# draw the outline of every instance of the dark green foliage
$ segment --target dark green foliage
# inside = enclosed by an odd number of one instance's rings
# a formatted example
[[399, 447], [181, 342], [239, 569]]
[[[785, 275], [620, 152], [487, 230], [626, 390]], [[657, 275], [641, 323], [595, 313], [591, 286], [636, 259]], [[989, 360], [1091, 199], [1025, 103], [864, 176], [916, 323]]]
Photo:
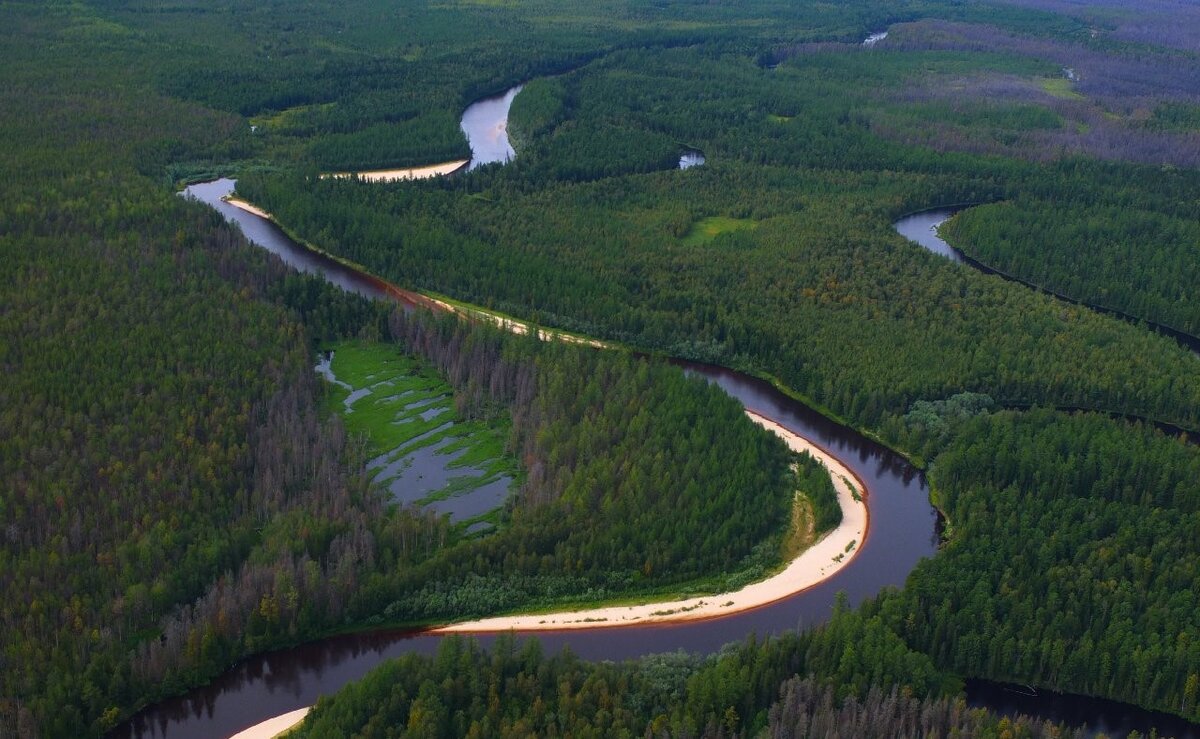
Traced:
[[[318, 235], [320, 245], [412, 287], [433, 289], [547, 323], [692, 358], [758, 368], [857, 423], [873, 426], [906, 413], [913, 401], [965, 392], [988, 393], [1000, 403], [1049, 404], [1109, 410], [1200, 425], [1200, 377], [1189, 369], [1195, 360], [1173, 342], [1082, 308], [1071, 307], [929, 255], [887, 232], [886, 213], [859, 198], [903, 203], [917, 186], [934, 188], [937, 179], [884, 173], [868, 177], [719, 163], [711, 153], [709, 166], [518, 193], [499, 185], [484, 198], [464, 197], [468, 182], [380, 188], [351, 183], [245, 178], [238, 188], [303, 233]], [[696, 249], [675, 239], [675, 225], [716, 213], [759, 219], [759, 228], [739, 234], [747, 245], [737, 249]], [[835, 202], [806, 194], [824, 190], [840, 193]], [[960, 201], [978, 190], [965, 190], [943, 197]]]
[[836, 528], [842, 521], [842, 510], [838, 502], [837, 494], [828, 470], [805, 454], [800, 456], [800, 463], [797, 468], [798, 489], [803, 492], [812, 505], [815, 514], [814, 531], [817, 535]]
[[1175, 102], [1164, 102], [1156, 107], [1147, 125], [1154, 128], [1185, 130], [1193, 131], [1200, 130], [1200, 105]]
[[[439, 367], [457, 390], [457, 404], [468, 417], [502, 410], [513, 418], [512, 448], [524, 467], [525, 478], [497, 533], [456, 547], [412, 574], [402, 573], [369, 589], [363, 602], [392, 620], [446, 619], [571, 600], [587, 602], [626, 593], [686, 584], [701, 588], [726, 589], [762, 575], [778, 563], [781, 542], [797, 483], [827, 508], [832, 491], [827, 471], [812, 459], [798, 459], [799, 479], [787, 470], [792, 456], [778, 439], [749, 423], [737, 401], [701, 380], [686, 378], [679, 369], [620, 353], [530, 340], [448, 318], [439, 321], [397, 313], [392, 317], [392, 334]], [[821, 508], [825, 523], [837, 514]]]
[[955, 441], [934, 462], [930, 479], [955, 533], [938, 557], [921, 563], [902, 592], [884, 599], [883, 610], [912, 647], [931, 655], [940, 666], [958, 673], [1030, 682], [1060, 690], [1115, 697], [1198, 719], [1195, 688], [1200, 672], [1200, 603], [1200, 551], [1195, 534], [1200, 522], [1200, 448], [1144, 427], [1135, 427], [1093, 415], [1064, 416], [1050, 411], [982, 415], [962, 425]]
[[533, 143], [534, 139], [549, 132], [565, 116], [566, 96], [566, 88], [559, 79], [535, 79], [527, 82], [514, 100], [510, 109], [507, 131], [511, 142], [517, 151], [522, 152]]
[[[661, 660], [634, 672], [562, 662], [573, 693], [622, 711], [578, 711], [577, 732], [660, 727], [696, 733], [838, 716], [895, 717], [878, 693], [900, 682], [936, 696], [941, 674], [905, 640], [944, 668], [1099, 693], [1197, 717], [1196, 451], [1136, 425], [1047, 413], [976, 415], [963, 393], [986, 393], [1003, 404], [1081, 406], [1200, 425], [1200, 388], [1194, 357], [1145, 331], [948, 264], [901, 242], [887, 227], [894, 215], [938, 203], [1010, 200], [1031, 216], [994, 209], [1012, 232], [976, 234], [1020, 275], [1152, 320], [1194, 329], [1195, 154], [1193, 57], [1104, 37], [1110, 27], [1041, 11], [962, 2], [589, 3], [465, 4], [100, 0], [96, 2], [0, 4], [0, 370], [0, 597], [0, 734], [95, 735], [140, 704], [205, 680], [243, 655], [368, 622], [478, 613], [662, 587], [735, 584], [771, 565], [792, 485], [779, 445], [748, 426], [732, 403], [660, 366], [438, 328], [463, 342], [431, 357], [455, 386], [460, 413], [473, 418], [515, 413], [513, 447], [529, 477], [497, 535], [464, 541], [445, 521], [384, 505], [358, 475], [363, 447], [318, 414], [309, 351], [315, 341], [357, 334], [379, 340], [393, 330], [383, 312], [267, 262], [200, 209], [177, 201], [161, 183], [242, 168], [244, 190], [309, 239], [405, 283], [640, 346], [766, 372], [838, 414], [934, 458], [933, 483], [956, 532], [947, 548], [868, 614], [838, 616], [827, 637], [796, 637], [709, 663]], [[463, 155], [456, 115], [473, 98], [547, 75], [515, 106], [522, 151], [515, 164], [445, 181], [372, 187], [310, 178], [316, 169], [428, 163]], [[964, 33], [947, 43], [916, 35], [902, 51], [857, 48], [865, 33], [922, 17], [956, 22], [919, 28]], [[1043, 95], [1063, 48], [1091, 64], [1081, 90], [1109, 106]], [[904, 705], [946, 717], [938, 729], [999, 734], [1011, 727], [935, 702]], [[702, 218], [753, 220], [760, 225], [697, 248], [681, 239]], [[948, 102], [933, 91], [1010, 80], [1008, 98]], [[503, 657], [517, 702], [555, 696]], [[425, 699], [426, 717], [453, 722], [434, 683], [404, 686]], [[685, 145], [705, 150], [708, 165], [679, 173], [673, 161]], [[547, 714], [501, 705], [515, 734]], [[695, 559], [661, 520], [681, 509]], [[1093, 152], [1156, 166], [1099, 163], [1063, 152]], [[793, 683], [772, 715], [781, 680], [812, 673], [812, 683]], [[813, 467], [801, 467], [801, 486], [819, 485]], [[762, 490], [765, 506], [733, 493]], [[642, 406], [663, 420], [642, 426]], [[1033, 249], [1035, 229], [1053, 248]]]
[[[928, 699], [956, 690], [956, 681], [937, 671], [924, 656], [911, 651], [880, 622], [841, 609], [827, 626], [804, 634], [736, 644], [720, 656], [701, 659], [679, 655], [662, 655], [619, 664], [583, 662], [567, 652], [546, 658], [535, 639], [521, 644], [502, 636], [488, 653], [472, 643], [452, 636], [443, 643], [436, 658], [408, 656], [386, 663], [366, 678], [321, 701], [298, 731], [298, 736], [323, 736], [362, 731], [377, 736], [636, 736], [650, 730], [678, 735], [749, 734], [771, 725], [779, 727], [802, 705], [820, 704], [827, 685], [836, 698], [829, 699], [834, 705], [862, 701], [881, 711], [871, 694], [903, 685], [905, 701]], [[801, 701], [797, 692], [779, 706], [780, 685], [795, 675], [811, 676], [790, 686], [793, 691], [811, 691], [811, 697]], [[812, 706], [828, 720], [835, 711]]]
[[942, 230], [945, 238], [965, 253], [998, 270], [1082, 301], [1111, 308], [1194, 335], [1200, 335], [1200, 225], [1192, 212], [1173, 212], [1173, 203], [1161, 210], [1152, 199], [1136, 203], [1065, 203], [1057, 198], [1050, 200], [1020, 198], [1013, 201], [971, 208], [955, 216]]
[[454, 129], [455, 118], [447, 113], [439, 116], [428, 116], [401, 124], [377, 124], [360, 131], [323, 137], [310, 146], [309, 153], [317, 166], [324, 170], [348, 170], [381, 169], [391, 167], [410, 167], [436, 163], [443, 159], [466, 159], [470, 157], [470, 150], [462, 133]]

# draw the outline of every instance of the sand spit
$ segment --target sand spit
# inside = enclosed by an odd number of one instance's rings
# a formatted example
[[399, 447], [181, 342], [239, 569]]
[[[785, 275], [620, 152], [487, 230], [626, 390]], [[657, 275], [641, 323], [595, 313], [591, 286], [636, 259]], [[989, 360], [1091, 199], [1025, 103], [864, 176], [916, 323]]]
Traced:
[[412, 168], [349, 172], [338, 172], [322, 173], [321, 178], [348, 178], [355, 177], [366, 182], [393, 182], [397, 181], [426, 179], [453, 173], [467, 166], [470, 160], [462, 159], [428, 166]]
[[748, 585], [738, 591], [674, 601], [628, 606], [616, 606], [546, 614], [507, 616], [459, 623], [433, 629], [433, 633], [463, 632], [468, 633], [581, 629], [681, 622], [721, 617], [761, 607], [797, 594], [826, 580], [848, 564], [862, 547], [868, 532], [868, 511], [865, 502], [866, 487], [841, 462], [808, 440], [753, 412], [747, 410], [747, 415], [755, 422], [783, 438], [792, 450], [807, 452], [825, 465], [830, 472], [843, 513], [841, 524], [799, 555], [780, 572], [765, 580]]
[[235, 734], [229, 739], [272, 739], [283, 734], [302, 722], [312, 708], [311, 706], [292, 711], [269, 719]]

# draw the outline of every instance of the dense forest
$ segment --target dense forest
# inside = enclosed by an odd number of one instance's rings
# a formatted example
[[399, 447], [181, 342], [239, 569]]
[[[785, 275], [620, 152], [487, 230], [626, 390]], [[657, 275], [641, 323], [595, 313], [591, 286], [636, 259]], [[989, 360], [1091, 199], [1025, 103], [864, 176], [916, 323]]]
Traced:
[[823, 515], [818, 526], [836, 526], [837, 503], [827, 472], [809, 457], [794, 457], [777, 439], [749, 423], [736, 401], [700, 380], [687, 378], [678, 369], [624, 355], [506, 335], [488, 327], [464, 325], [454, 317], [435, 322], [398, 312], [389, 319], [392, 336], [438, 368], [456, 390], [456, 408], [469, 419], [502, 412], [511, 418], [510, 451], [522, 463], [523, 479], [496, 533], [449, 548], [407, 573], [385, 568], [361, 584], [362, 613], [404, 622], [453, 619], [573, 600], [587, 603], [617, 595], [675, 587], [729, 589], [758, 578], [781, 562], [793, 494], [800, 489]]
[[[391, 311], [283, 269], [204, 208], [174, 196], [178, 182], [236, 172], [240, 191], [306, 240], [400, 284], [648, 351], [748, 369], [927, 465], [935, 502], [947, 517], [946, 544], [906, 582], [818, 629], [733, 647], [714, 657], [668, 655], [622, 664], [593, 664], [505, 641], [490, 652], [453, 640], [436, 659], [406, 658], [319, 704], [304, 733], [439, 734], [895, 735], [1062, 736], [1061, 728], [964, 709], [958, 677], [987, 677], [1123, 700], [1200, 720], [1200, 626], [1196, 617], [1199, 449], [1149, 422], [1200, 430], [1200, 367], [1194, 354], [1143, 328], [944, 261], [895, 235], [891, 220], [937, 204], [977, 204], [946, 227], [948, 238], [984, 263], [1071, 297], [1194, 334], [1200, 15], [1172, 0], [1146, 0], [1133, 15], [1114, 2], [886, 0], [722, 4], [604, 0], [573, 8], [543, 0], [501, 4], [282, 0], [254, 3], [97, 1], [0, 4], [0, 368], [0, 736], [99, 736], [143, 705], [206, 681], [246, 655], [370, 625], [426, 622], [687, 587], [725, 589], [763, 575], [783, 556], [793, 492], [806, 492], [822, 525], [834, 525], [827, 474], [749, 423], [733, 400], [655, 360], [559, 345]], [[393, 505], [364, 472], [371, 441], [346, 429], [311, 366], [319, 343], [350, 339], [394, 345], [449, 384], [461, 419], [501, 419], [518, 486], [489, 535], [473, 535], [420, 507]], [[319, 179], [320, 171], [426, 164], [467, 155], [457, 116], [468, 102], [528, 81], [512, 108], [515, 161], [442, 180], [384, 185]], [[708, 163], [680, 172], [678, 155], [702, 149]], [[861, 40], [885, 28], [889, 36], [869, 49]]]
[[[818, 75], [789, 67], [816, 64], [811, 57], [789, 59], [768, 75], [747, 60], [712, 58], [692, 48], [650, 52], [619, 52], [557, 81], [588, 102], [587, 112], [566, 120], [503, 170], [470, 178], [388, 187], [290, 177], [248, 176], [239, 181], [239, 191], [318, 244], [410, 287], [438, 291], [537, 321], [676, 355], [763, 371], [853, 423], [874, 428], [914, 403], [966, 392], [988, 393], [1005, 405], [1049, 404], [1133, 414], [1195, 428], [1199, 391], [1193, 357], [1165, 338], [928, 256], [887, 233], [887, 217], [925, 204], [1004, 198], [1026, 187], [1047, 197], [1069, 191], [1079, 199], [1125, 187], [1125, 200], [1161, 199], [1183, 218], [1196, 175], [1074, 160], [1044, 165], [949, 156], [891, 144], [845, 113], [842, 98], [825, 96], [823, 88], [881, 76], [887, 84], [902, 82], [916, 61], [897, 62], [881, 71], [875, 53], [834, 53]], [[663, 132], [705, 150], [709, 164], [683, 173], [647, 157], [633, 172], [654, 166], [667, 171], [611, 177], [609, 166], [642, 150], [627, 144], [612, 158], [601, 129], [618, 128], [627, 136], [651, 127], [647, 144]], [[923, 66], [948, 76], [989, 63], [990, 57], [937, 51], [917, 54]], [[695, 223], [714, 216], [753, 222], [757, 227], [723, 233], [699, 248], [685, 239]], [[1036, 69], [1033, 63], [999, 59], [1004, 70]]]
[[1200, 491], [1200, 447], [1141, 425], [1134, 426], [1091, 414], [1065, 415], [1047, 410], [983, 414], [961, 421], [953, 440], [932, 464], [931, 482], [954, 533], [940, 555], [919, 565], [903, 592], [881, 599], [882, 612], [906, 642], [957, 674], [1009, 678], [1074, 692], [1116, 696], [1139, 704], [1160, 706], [1196, 720], [1200, 669], [1200, 625], [1196, 601], [1200, 554], [1194, 535]]
[[1161, 213], [1124, 204], [1108, 206], [1095, 202], [1065, 206], [1059, 200], [1017, 200], [965, 210], [945, 225], [942, 231], [944, 238], [970, 256], [1001, 271], [1083, 301], [1114, 309], [1194, 335], [1200, 334], [1200, 302], [1196, 298], [1195, 286], [1200, 283], [1200, 226], [1192, 216], [1176, 213]]
[[[18, 735], [64, 736], [103, 732], [136, 707], [214, 675], [242, 654], [309, 638], [381, 612], [362, 605], [384, 588], [362, 580], [372, 572], [404, 572], [456, 542], [445, 522], [414, 509], [390, 509], [361, 474], [362, 450], [319, 406], [320, 391], [311, 367], [314, 342], [346, 336], [380, 337], [389, 331], [388, 313], [269, 261], [201, 206], [186, 203], [159, 185], [164, 171], [210, 170], [259, 151], [250, 131], [234, 117], [155, 93], [153, 79], [115, 84], [126, 64], [169, 49], [166, 41], [123, 44], [124, 28], [89, 9], [15, 4], [4, 7], [4, 138], [23, 144], [4, 148], [1, 244], [4, 262], [2, 463], [5, 534], [0, 552], [4, 646], [0, 669], [0, 727]], [[615, 359], [611, 376], [572, 402], [590, 402], [598, 415], [589, 433], [607, 430], [601, 392], [638, 379], [626, 402], [649, 435], [656, 427], [635, 414], [639, 405], [667, 410], [695, 436], [675, 457], [704, 442], [703, 434], [738, 429], [725, 452], [739, 464], [720, 466], [721, 496], [699, 496], [715, 466], [702, 460], [680, 480], [679, 493], [737, 521], [702, 562], [681, 559], [678, 547], [644, 558], [625, 542], [633, 574], [680, 580], [737, 568], [756, 546], [763, 567], [777, 561], [779, 550], [760, 546], [769, 532], [779, 541], [795, 479], [782, 446], [744, 420], [735, 403], [706, 386], [659, 367], [648, 375], [630, 360]], [[531, 478], [530, 497], [576, 496], [569, 505], [583, 516], [591, 490], [550, 464], [547, 479]], [[646, 457], [648, 477], [627, 487], [635, 497], [661, 481], [665, 462]], [[760, 508], [730, 497], [738, 484], [749, 484], [777, 504]], [[608, 539], [590, 530], [572, 553], [595, 558]], [[530, 447], [580, 443], [532, 433]], [[716, 418], [697, 427], [691, 414], [711, 411]], [[680, 400], [695, 395], [708, 399], [690, 410]], [[597, 369], [585, 359], [569, 365], [570, 371]], [[93, 60], [84, 73], [74, 59]]]

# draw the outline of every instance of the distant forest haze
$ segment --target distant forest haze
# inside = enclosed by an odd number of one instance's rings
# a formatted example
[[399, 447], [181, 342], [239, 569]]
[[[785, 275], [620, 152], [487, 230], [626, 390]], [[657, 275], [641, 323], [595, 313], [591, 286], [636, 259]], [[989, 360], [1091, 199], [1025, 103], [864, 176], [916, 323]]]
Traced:
[[[985, 678], [1126, 702], [1200, 721], [1200, 452], [1193, 434], [1166, 434], [1157, 423], [1200, 431], [1200, 357], [1140, 321], [1199, 334], [1200, 10], [1177, 0], [850, 0], [846, 2], [549, 2], [87, 0], [0, 3], [0, 720], [0, 736], [101, 736], [149, 704], [206, 683], [245, 657], [337, 633], [735, 588], [776, 571], [791, 548], [797, 492], [817, 534], [836, 525], [839, 510], [825, 469], [751, 423], [733, 398], [663, 361], [674, 356], [755, 374], [924, 467], [946, 527], [940, 551], [857, 609], [841, 602], [824, 626], [733, 646], [714, 656], [666, 655], [599, 665], [502, 640], [490, 651], [450, 638], [435, 657], [406, 656], [318, 704], [299, 735], [470, 735], [889, 736], [900, 726], [913, 735], [1056, 736], [1073, 729], [964, 708], [962, 679]], [[504, 504], [466, 525], [422, 505], [399, 505], [369, 465], [398, 435], [386, 403], [365, 419], [314, 371], [319, 351], [341, 346], [364, 367], [404, 366], [464, 429], [457, 449], [513, 485]], [[352, 296], [255, 248], [210, 208], [177, 196], [181, 185], [225, 176], [299, 240], [403, 287], [618, 345], [606, 350], [533, 338]], [[445, 177], [387, 184], [320, 177], [321, 173], [430, 165], [471, 157], [458, 117], [469, 103], [525, 83], [506, 122], [516, 158]], [[1079, 306], [928, 253], [890, 228], [901, 215], [940, 205], [966, 205], [941, 234], [975, 261], [1079, 301]], [[680, 155], [703, 151], [704, 164], [680, 169]]]

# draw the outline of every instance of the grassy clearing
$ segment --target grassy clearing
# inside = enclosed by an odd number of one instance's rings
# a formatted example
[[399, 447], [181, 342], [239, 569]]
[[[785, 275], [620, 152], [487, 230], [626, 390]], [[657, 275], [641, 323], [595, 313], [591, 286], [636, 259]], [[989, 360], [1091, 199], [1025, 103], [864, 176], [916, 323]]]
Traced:
[[794, 503], [791, 522], [788, 532], [783, 541], [781, 559], [785, 562], [789, 562], [794, 559], [802, 552], [812, 546], [818, 538], [815, 526], [816, 517], [811, 501], [803, 493], [798, 491]]
[[1040, 80], [1040, 85], [1043, 91], [1056, 98], [1072, 100], [1084, 100], [1084, 96], [1073, 90], [1073, 84], [1071, 80], [1063, 77], [1056, 77], [1054, 78], [1047, 78]]
[[[333, 353], [330, 369], [340, 384], [327, 383], [326, 408], [342, 416], [349, 432], [366, 437], [373, 452], [394, 461], [403, 460], [427, 448], [445, 442], [436, 454], [446, 457], [446, 469], [464, 469], [468, 474], [451, 477], [444, 486], [425, 495], [421, 502], [431, 502], [468, 494], [506, 475], [517, 475], [516, 461], [503, 452], [510, 425], [504, 420], [487, 423], [463, 420], [454, 409], [452, 388], [425, 363], [403, 354], [393, 345], [346, 340], [323, 348]], [[486, 514], [463, 522], [467, 525], [481, 520], [494, 521]]]
[[277, 132], [283, 132], [291, 129], [303, 123], [306, 118], [328, 113], [336, 106], [333, 102], [317, 104], [297, 106], [276, 112], [255, 116], [250, 119], [251, 124], [268, 131]]
[[683, 239], [683, 243], [691, 245], [699, 245], [706, 244], [712, 241], [719, 235], [724, 233], [757, 228], [757, 222], [749, 219], [741, 219], [717, 216], [702, 219], [694, 223], [688, 233]]

